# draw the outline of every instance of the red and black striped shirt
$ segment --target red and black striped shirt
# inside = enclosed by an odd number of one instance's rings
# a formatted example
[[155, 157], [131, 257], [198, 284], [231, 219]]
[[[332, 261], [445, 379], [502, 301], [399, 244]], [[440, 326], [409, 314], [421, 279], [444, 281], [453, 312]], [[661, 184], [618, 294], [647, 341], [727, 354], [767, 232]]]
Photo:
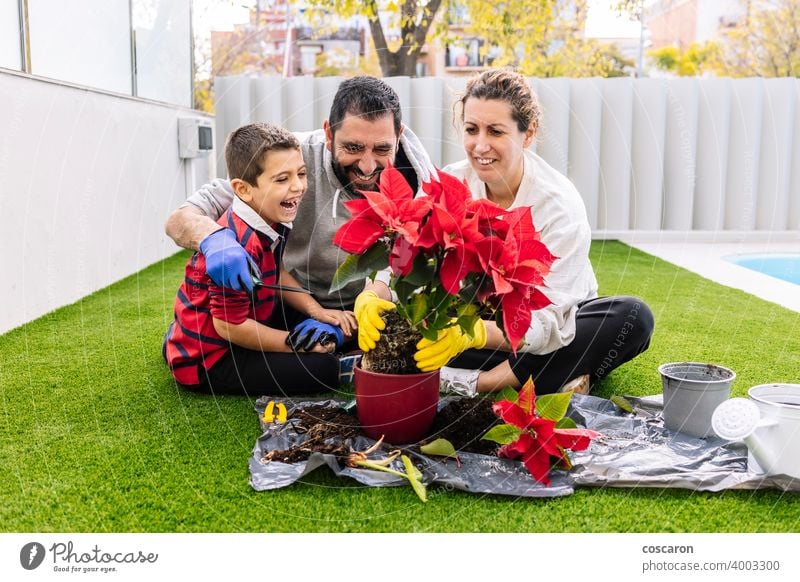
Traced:
[[[220, 337], [214, 328], [212, 317], [234, 324], [241, 324], [247, 319], [253, 319], [265, 325], [273, 310], [276, 291], [262, 287], [256, 288], [254, 298], [243, 292], [217, 286], [206, 273], [205, 257], [197, 251], [188, 262], [185, 271], [185, 278], [178, 291], [174, 306], [175, 319], [168, 329], [165, 340], [165, 357], [176, 380], [181, 384], [189, 386], [200, 384], [200, 366], [208, 370], [230, 350], [230, 342]], [[260, 268], [264, 285], [278, 283], [281, 259], [289, 229], [280, 223], [272, 227], [279, 236], [274, 241], [267, 235], [252, 228], [230, 209], [217, 221], [220, 225], [234, 231], [237, 239]]]

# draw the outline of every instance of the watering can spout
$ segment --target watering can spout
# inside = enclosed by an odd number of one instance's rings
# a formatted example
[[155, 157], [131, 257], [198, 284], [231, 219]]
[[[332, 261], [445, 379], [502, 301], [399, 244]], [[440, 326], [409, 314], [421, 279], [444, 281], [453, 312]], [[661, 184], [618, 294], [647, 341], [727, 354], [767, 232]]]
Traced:
[[744, 398], [733, 398], [724, 402], [717, 407], [712, 416], [712, 426], [715, 433], [721, 438], [731, 441], [743, 441], [760, 466], [769, 474], [774, 474], [777, 460], [757, 433], [758, 429], [777, 425], [775, 421], [762, 419], [759, 409], [751, 400]]

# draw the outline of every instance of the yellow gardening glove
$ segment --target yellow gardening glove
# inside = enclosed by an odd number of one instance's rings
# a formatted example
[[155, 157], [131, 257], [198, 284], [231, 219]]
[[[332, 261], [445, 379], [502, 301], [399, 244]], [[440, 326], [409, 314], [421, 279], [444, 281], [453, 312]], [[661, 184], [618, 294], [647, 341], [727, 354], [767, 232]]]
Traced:
[[358, 325], [358, 342], [359, 348], [365, 352], [375, 348], [377, 342], [380, 338], [380, 331], [384, 329], [386, 324], [381, 317], [382, 312], [396, 309], [395, 303], [379, 298], [375, 292], [371, 291], [364, 291], [357, 296], [354, 307], [354, 312]]
[[485, 347], [487, 339], [487, 334], [484, 320], [477, 320], [474, 326], [473, 337], [464, 332], [460, 326], [454, 325], [439, 332], [437, 340], [433, 341], [424, 338], [417, 343], [418, 350], [414, 356], [418, 368], [424, 372], [428, 372], [440, 369], [452, 359], [467, 349], [473, 348], [478, 349]]

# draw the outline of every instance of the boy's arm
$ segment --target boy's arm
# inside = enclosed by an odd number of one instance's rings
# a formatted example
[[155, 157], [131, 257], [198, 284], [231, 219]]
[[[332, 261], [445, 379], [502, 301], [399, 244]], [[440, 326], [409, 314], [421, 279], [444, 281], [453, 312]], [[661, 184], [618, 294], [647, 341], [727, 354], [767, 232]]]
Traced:
[[[357, 327], [355, 317], [352, 312], [324, 308], [309, 294], [294, 292], [285, 292], [281, 291], [280, 295], [283, 302], [298, 311], [318, 321], [340, 327], [347, 338], [351, 337]], [[299, 284], [294, 277], [282, 267], [279, 280], [282, 286], [300, 288]]]
[[[214, 328], [222, 338], [244, 348], [257, 351], [291, 353], [293, 349], [285, 343], [289, 332], [273, 329], [252, 319], [247, 319], [238, 325], [216, 318], [212, 318]], [[309, 352], [324, 353], [329, 353], [329, 350], [317, 342]]]

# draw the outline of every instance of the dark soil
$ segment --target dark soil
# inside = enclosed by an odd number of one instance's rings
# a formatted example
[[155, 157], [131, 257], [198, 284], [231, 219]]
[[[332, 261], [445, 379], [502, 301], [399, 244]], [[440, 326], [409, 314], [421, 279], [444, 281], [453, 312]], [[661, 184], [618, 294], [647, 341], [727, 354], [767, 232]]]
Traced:
[[469, 452], [487, 455], [494, 455], [498, 447], [497, 443], [480, 439], [493, 426], [501, 421], [492, 410], [493, 401], [489, 398], [479, 399], [462, 398], [450, 402], [437, 414], [431, 434], [424, 442], [429, 442], [438, 438], [444, 438], [452, 443], [456, 451]]
[[384, 312], [382, 317], [386, 323], [386, 328], [381, 332], [381, 336], [375, 348], [364, 355], [361, 365], [363, 369], [379, 373], [394, 374], [417, 374], [421, 373], [412, 357], [416, 351], [416, 345], [422, 338], [421, 334], [410, 326], [410, 324], [395, 311]]
[[[284, 450], [275, 450], [267, 452], [262, 459], [264, 462], [275, 461], [286, 463], [295, 463], [307, 460], [314, 451], [345, 458], [352, 452], [349, 445], [349, 440], [361, 434], [361, 428], [357, 417], [339, 409], [316, 406], [312, 406], [307, 408], [293, 412], [290, 419], [294, 419], [294, 429], [306, 435], [306, 439], [297, 446]], [[491, 455], [495, 455], [498, 445], [492, 442], [479, 440], [489, 428], [499, 423], [499, 418], [491, 411], [492, 400], [462, 398], [450, 402], [438, 413], [429, 437], [422, 443], [441, 438], [449, 440], [457, 451]]]
[[314, 451], [344, 457], [350, 454], [350, 448], [345, 441], [361, 434], [361, 428], [357, 418], [350, 414], [338, 409], [319, 406], [314, 406], [292, 412], [291, 418], [300, 420], [293, 425], [296, 431], [306, 434], [306, 438], [300, 445], [284, 450], [276, 450], [270, 451], [263, 456], [263, 461], [277, 461], [285, 463], [293, 463], [307, 460]]

